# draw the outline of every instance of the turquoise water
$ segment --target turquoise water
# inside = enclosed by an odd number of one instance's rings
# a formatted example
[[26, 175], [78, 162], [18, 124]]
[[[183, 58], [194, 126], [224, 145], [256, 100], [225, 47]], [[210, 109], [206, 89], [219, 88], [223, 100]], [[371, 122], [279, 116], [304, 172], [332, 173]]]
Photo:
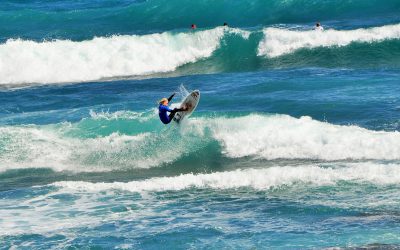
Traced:
[[[2, 1], [0, 7], [0, 248], [35, 249], [254, 249], [393, 248], [399, 248], [400, 240], [400, 79], [400, 2], [396, 1], [193, 1]], [[177, 106], [184, 96], [184, 89], [201, 91], [201, 101], [195, 113], [180, 125], [163, 125], [158, 118], [156, 101], [177, 91], [173, 104]], [[325, 28], [324, 32], [311, 31], [315, 21], [321, 21]], [[188, 29], [195, 22], [199, 28], [194, 31]], [[222, 22], [228, 22], [231, 27], [221, 27]]]

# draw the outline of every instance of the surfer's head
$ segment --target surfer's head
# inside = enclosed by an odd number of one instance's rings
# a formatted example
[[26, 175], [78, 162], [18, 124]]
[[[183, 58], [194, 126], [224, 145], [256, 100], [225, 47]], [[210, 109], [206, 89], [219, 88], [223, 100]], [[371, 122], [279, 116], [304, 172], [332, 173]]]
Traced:
[[162, 98], [159, 102], [159, 104], [166, 105], [168, 105], [168, 99], [166, 98]]

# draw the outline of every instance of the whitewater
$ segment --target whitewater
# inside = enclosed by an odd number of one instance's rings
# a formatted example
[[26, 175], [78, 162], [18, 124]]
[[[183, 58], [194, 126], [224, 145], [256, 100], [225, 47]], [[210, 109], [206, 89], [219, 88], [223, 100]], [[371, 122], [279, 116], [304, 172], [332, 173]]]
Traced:
[[[5, 0], [0, 5], [0, 249], [319, 249], [398, 249], [400, 230], [400, 2], [396, 0], [306, 0], [244, 0], [239, 2], [170, 0], [50, 1], [23, 1]], [[181, 123], [161, 124], [158, 114], [158, 101], [176, 92], [170, 107], [178, 107], [189, 91], [199, 89], [202, 97], [195, 112]], [[314, 31], [315, 22], [320, 22], [325, 31]]]
[[354, 182], [368, 182], [380, 185], [387, 185], [400, 184], [399, 171], [399, 165], [395, 164], [388, 165], [368, 163], [361, 164], [352, 164], [338, 168], [313, 166], [284, 166], [272, 167], [265, 169], [256, 169], [238, 170], [230, 172], [226, 172], [206, 174], [186, 174], [174, 177], [163, 177], [153, 178], [143, 181], [103, 183], [77, 182], [69, 181], [57, 182], [51, 185], [78, 192], [82, 191], [95, 192], [109, 190], [119, 190], [142, 193], [145, 192], [170, 191], [175, 191], [193, 188], [203, 189], [207, 188], [214, 189], [236, 189], [246, 187], [252, 188], [258, 190], [267, 190], [271, 188], [279, 188], [283, 186], [305, 184], [321, 186], [337, 185], [339, 181]]

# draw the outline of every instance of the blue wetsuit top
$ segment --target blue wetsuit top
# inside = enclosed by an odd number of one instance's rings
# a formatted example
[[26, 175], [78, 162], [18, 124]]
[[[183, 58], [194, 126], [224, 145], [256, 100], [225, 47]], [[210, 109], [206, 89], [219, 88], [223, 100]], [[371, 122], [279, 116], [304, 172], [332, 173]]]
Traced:
[[171, 112], [173, 110], [171, 109], [167, 106], [160, 104], [159, 107], [159, 116], [161, 121], [165, 124], [167, 124], [171, 122], [171, 120], [168, 114], [167, 113], [167, 112]]

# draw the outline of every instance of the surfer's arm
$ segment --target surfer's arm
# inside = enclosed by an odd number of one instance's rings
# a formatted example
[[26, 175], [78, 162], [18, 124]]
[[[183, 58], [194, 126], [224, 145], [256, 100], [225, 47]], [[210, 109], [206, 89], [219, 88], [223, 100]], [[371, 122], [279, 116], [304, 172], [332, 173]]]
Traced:
[[176, 93], [174, 93], [168, 98], [168, 102], [170, 102]]
[[165, 111], [166, 112], [173, 112], [173, 110], [167, 106], [163, 105], [160, 105], [159, 110], [161, 112]]

